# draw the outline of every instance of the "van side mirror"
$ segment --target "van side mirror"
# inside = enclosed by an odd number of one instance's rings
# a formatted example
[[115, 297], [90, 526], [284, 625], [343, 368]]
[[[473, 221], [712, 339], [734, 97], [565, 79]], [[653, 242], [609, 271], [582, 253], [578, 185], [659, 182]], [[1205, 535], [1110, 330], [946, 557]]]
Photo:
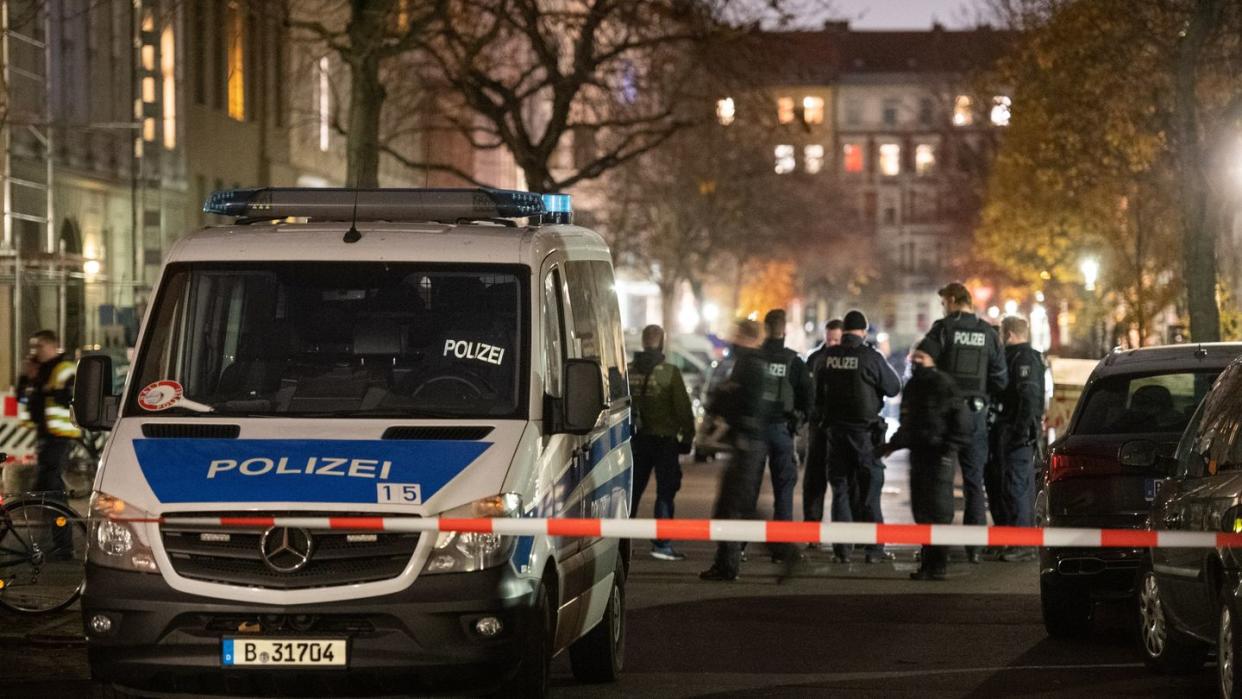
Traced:
[[105, 355], [89, 355], [82, 358], [78, 363], [75, 381], [72, 407], [74, 418], [78, 425], [89, 430], [110, 430], [115, 422], [120, 398], [112, 393], [113, 375], [111, 359]]
[[604, 397], [604, 389], [601, 366], [598, 361], [587, 359], [567, 359], [564, 364], [563, 377], [563, 390], [561, 423], [562, 431], [572, 434], [582, 435], [587, 434], [595, 428], [607, 406]]

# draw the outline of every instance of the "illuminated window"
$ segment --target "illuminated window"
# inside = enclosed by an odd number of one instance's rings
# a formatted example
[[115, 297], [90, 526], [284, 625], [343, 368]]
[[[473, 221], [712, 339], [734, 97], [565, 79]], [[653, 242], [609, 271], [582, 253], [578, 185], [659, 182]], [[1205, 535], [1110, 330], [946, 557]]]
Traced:
[[806, 124], [822, 124], [824, 120], [825, 106], [825, 102], [822, 97], [812, 96], [807, 96], [803, 98], [803, 119]]
[[775, 163], [775, 172], [778, 174], [786, 174], [794, 171], [796, 167], [795, 152], [793, 145], [778, 145], [774, 147]]
[[143, 141], [152, 142], [155, 140], [156, 133], [156, 120], [152, 117], [148, 117], [143, 120]]
[[176, 149], [176, 113], [175, 40], [172, 26], [167, 26], [162, 30], [160, 46], [160, 65], [163, 93], [162, 97], [163, 137], [164, 147], [169, 150]]
[[319, 149], [325, 152], [329, 149], [330, 141], [330, 62], [328, 56], [324, 56], [319, 59], [318, 66], [318, 81], [317, 110], [319, 133]]
[[848, 173], [860, 173], [864, 171], [865, 163], [865, 153], [863, 145], [856, 143], [847, 143], [843, 145], [842, 164], [844, 171]]
[[781, 97], [777, 99], [778, 117], [778, 121], [783, 124], [793, 122], [795, 117], [794, 100], [790, 97]]
[[956, 126], [966, 126], [973, 123], [973, 109], [971, 97], [964, 95], [960, 95], [956, 97], [954, 105], [953, 124]]
[[1007, 96], [997, 96], [993, 98], [993, 103], [990, 114], [990, 118], [992, 123], [997, 126], [1007, 126], [1010, 121], [1010, 115], [1011, 99]]
[[814, 174], [819, 172], [823, 169], [825, 150], [824, 145], [814, 144], [804, 146], [804, 167], [807, 173]]
[[917, 144], [915, 152], [915, 165], [916, 173], [920, 175], [930, 174], [934, 171], [936, 158], [935, 150], [935, 146], [931, 144]]
[[893, 143], [887, 143], [879, 145], [879, 167], [882, 174], [886, 176], [895, 176], [900, 174], [900, 169], [901, 145]]
[[155, 46], [148, 44], [144, 44], [141, 51], [143, 69], [149, 71], [154, 71], [155, 67]]
[[734, 99], [730, 97], [717, 100], [716, 109], [716, 113], [719, 123], [726, 126], [732, 123], [735, 119], [736, 107]]
[[238, 3], [230, 1], [227, 6], [227, 18], [226, 22], [227, 34], [227, 112], [229, 117], [242, 122], [246, 117], [245, 78], [245, 38], [243, 13]]
[[155, 18], [152, 10], [148, 9], [143, 12], [141, 28], [145, 32], [151, 32], [155, 31]]
[[154, 103], [156, 99], [156, 85], [154, 77], [144, 77], [141, 84], [142, 88], [142, 101], [146, 103]]

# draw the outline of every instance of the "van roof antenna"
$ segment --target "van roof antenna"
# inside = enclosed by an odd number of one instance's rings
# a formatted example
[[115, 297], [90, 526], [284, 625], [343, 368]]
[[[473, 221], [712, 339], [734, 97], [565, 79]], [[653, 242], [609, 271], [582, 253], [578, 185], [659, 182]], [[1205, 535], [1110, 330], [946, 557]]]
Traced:
[[343, 236], [343, 242], [347, 243], [354, 243], [360, 240], [362, 236], [356, 227], [357, 213], [357, 207], [359, 191], [355, 185], [354, 192], [354, 196], [353, 207], [351, 217], [351, 224], [349, 228]]

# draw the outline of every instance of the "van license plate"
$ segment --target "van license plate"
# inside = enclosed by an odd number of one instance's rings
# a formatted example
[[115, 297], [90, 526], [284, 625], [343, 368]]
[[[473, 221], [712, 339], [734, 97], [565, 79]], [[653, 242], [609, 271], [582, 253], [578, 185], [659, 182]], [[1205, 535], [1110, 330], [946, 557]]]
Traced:
[[1150, 502], [1154, 500], [1157, 490], [1159, 481], [1155, 479], [1146, 479], [1144, 485], [1144, 496], [1146, 501]]
[[315, 666], [334, 666], [343, 667], [347, 665], [347, 641], [343, 639], [278, 639], [224, 638], [222, 642], [222, 665], [229, 666], [298, 667]]

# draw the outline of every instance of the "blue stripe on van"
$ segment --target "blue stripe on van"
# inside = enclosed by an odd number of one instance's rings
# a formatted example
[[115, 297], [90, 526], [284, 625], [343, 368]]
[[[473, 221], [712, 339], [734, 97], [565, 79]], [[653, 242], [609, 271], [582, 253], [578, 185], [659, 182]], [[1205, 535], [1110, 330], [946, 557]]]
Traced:
[[[307, 440], [159, 439], [134, 439], [133, 444], [141, 471], [158, 499], [165, 503], [300, 502], [422, 504], [491, 447], [489, 442], [424, 440]], [[385, 484], [418, 486], [412, 489], [380, 488]]]

